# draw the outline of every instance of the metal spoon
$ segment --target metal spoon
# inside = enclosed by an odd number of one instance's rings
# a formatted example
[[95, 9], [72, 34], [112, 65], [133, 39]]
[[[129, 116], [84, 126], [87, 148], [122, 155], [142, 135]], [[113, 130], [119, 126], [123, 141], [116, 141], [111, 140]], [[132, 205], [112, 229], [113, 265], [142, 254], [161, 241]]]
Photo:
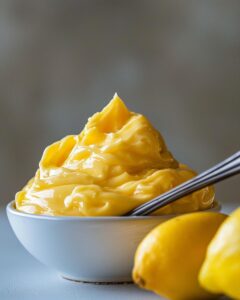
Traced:
[[197, 176], [190, 180], [185, 182], [184, 183], [157, 197], [145, 203], [125, 214], [125, 216], [144, 216], [150, 214], [156, 210], [169, 204], [179, 199], [211, 184], [216, 183], [230, 177], [240, 173], [240, 150], [238, 152], [211, 168], [201, 173]]

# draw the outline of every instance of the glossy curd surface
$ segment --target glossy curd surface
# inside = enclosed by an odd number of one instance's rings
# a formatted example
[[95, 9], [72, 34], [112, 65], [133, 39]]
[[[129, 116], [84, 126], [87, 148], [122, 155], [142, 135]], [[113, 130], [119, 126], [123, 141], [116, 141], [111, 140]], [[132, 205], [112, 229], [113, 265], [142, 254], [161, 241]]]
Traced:
[[[121, 99], [116, 95], [102, 111], [91, 116], [80, 134], [67, 136], [61, 140], [54, 143], [46, 148], [40, 161], [39, 168], [34, 176], [21, 191], [17, 193], [15, 198], [16, 208], [23, 212], [56, 216], [60, 215], [67, 216], [120, 216], [141, 204], [163, 193], [196, 175], [194, 171], [177, 161], [168, 150], [164, 141], [160, 134], [143, 115], [129, 111]], [[212, 187], [207, 187], [181, 199], [159, 210], [154, 214], [162, 214], [181, 213], [206, 209], [212, 205], [214, 200], [214, 191]]]

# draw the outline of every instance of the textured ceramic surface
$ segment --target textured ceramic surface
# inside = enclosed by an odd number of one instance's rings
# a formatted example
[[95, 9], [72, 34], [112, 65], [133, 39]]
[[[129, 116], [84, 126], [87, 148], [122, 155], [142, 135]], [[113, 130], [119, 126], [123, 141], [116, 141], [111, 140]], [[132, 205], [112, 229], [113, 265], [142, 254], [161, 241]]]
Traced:
[[46, 265], [56, 270], [59, 274], [65, 278], [79, 281], [102, 282], [122, 282], [131, 281], [131, 272], [133, 264], [134, 253], [139, 243], [149, 231], [157, 225], [174, 216], [142, 217], [52, 217], [27, 214], [17, 211], [14, 206], [14, 202], [10, 202], [7, 207], [7, 213], [11, 226], [17, 237], [22, 244], [33, 256]]

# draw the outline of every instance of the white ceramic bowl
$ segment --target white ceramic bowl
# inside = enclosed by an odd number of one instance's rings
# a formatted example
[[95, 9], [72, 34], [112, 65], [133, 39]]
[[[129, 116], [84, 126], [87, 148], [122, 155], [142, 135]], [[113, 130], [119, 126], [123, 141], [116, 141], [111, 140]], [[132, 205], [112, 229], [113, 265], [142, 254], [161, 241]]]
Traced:
[[[126, 282], [131, 281], [131, 272], [133, 265], [133, 260], [135, 251], [139, 243], [152, 228], [161, 223], [175, 216], [172, 215], [160, 216], [132, 217], [55, 217], [23, 213], [15, 209], [14, 200], [7, 205], [7, 213], [11, 226], [17, 237], [22, 244], [33, 256], [46, 265], [56, 270], [62, 277], [73, 280], [91, 282]], [[212, 210], [219, 210], [219, 206], [215, 206]]]

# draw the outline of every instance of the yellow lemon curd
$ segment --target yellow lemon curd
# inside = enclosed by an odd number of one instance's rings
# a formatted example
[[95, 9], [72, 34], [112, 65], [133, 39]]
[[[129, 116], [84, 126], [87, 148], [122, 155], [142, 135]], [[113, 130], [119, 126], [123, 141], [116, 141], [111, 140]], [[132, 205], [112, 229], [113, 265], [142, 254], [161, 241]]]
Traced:
[[[197, 174], [186, 166], [179, 163], [168, 150], [162, 137], [158, 131], [154, 129], [146, 117], [140, 114], [130, 112], [121, 99], [116, 95], [102, 111], [95, 114], [89, 119], [82, 132], [77, 135], [69, 135], [47, 147], [44, 152], [39, 164], [39, 168], [34, 176], [21, 191], [17, 193], [15, 198], [16, 208], [22, 212], [56, 216], [119, 216], [147, 201], [165, 192], [196, 175]], [[181, 199], [176, 202], [156, 211], [155, 214], [183, 213], [207, 209], [212, 205], [214, 200], [214, 191], [212, 187], [207, 187]]]

